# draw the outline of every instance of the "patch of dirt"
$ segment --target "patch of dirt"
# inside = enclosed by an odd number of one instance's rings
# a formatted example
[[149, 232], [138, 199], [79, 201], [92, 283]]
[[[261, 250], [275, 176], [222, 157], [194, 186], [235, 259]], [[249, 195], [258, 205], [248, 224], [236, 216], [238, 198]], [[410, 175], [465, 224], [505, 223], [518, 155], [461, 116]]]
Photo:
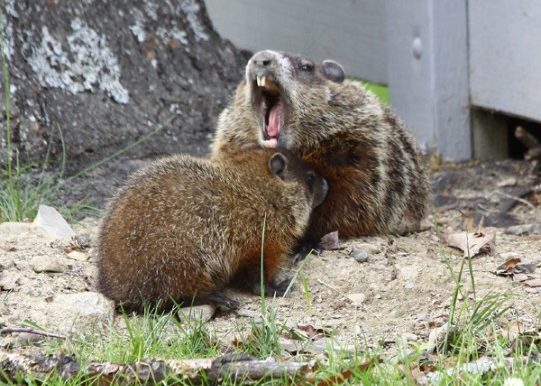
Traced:
[[[473, 163], [447, 166], [432, 175], [433, 202], [427, 230], [407, 236], [366, 237], [343, 242], [342, 249], [325, 252], [307, 259], [290, 296], [274, 301], [278, 320], [293, 328], [302, 325], [334, 332], [337, 342], [345, 347], [383, 344], [390, 349], [396, 348], [401, 339], [426, 341], [431, 329], [447, 320], [455, 282], [449, 270], [456, 275], [462, 262], [463, 251], [448, 247], [443, 236], [451, 232], [474, 231], [480, 225], [497, 227], [495, 246], [491, 255], [483, 254], [472, 259], [477, 299], [489, 293], [511, 293], [509, 319], [518, 320], [528, 327], [538, 322], [541, 305], [541, 287], [531, 287], [508, 276], [495, 276], [496, 269], [510, 257], [520, 257], [523, 263], [533, 263], [537, 266], [541, 261], [541, 234], [507, 234], [519, 224], [541, 223], [541, 181], [528, 174], [528, 164], [515, 160], [493, 163]], [[67, 333], [81, 327], [76, 323], [66, 323], [66, 306], [60, 306], [58, 300], [67, 294], [93, 294], [96, 274], [94, 248], [99, 219], [88, 218], [74, 226], [76, 233], [90, 237], [91, 248], [73, 248], [68, 241], [52, 241], [32, 228], [15, 226], [0, 233], [0, 327], [18, 327], [26, 320], [31, 320], [53, 332]], [[233, 294], [243, 304], [238, 312], [217, 314], [209, 324], [225, 340], [232, 341], [244, 325], [248, 325], [259, 315], [260, 301], [257, 297], [240, 293]], [[85, 323], [103, 323], [113, 317], [112, 308], [103, 305], [101, 314], [85, 319]], [[90, 186], [112, 186], [105, 181], [109, 177], [104, 171], [111, 167], [95, 173]], [[462, 285], [468, 299], [473, 299], [467, 263]], [[0, 347], [13, 343], [11, 336], [1, 336]], [[43, 259], [52, 261], [49, 271], [43, 268]], [[541, 266], [530, 276], [541, 278]]]

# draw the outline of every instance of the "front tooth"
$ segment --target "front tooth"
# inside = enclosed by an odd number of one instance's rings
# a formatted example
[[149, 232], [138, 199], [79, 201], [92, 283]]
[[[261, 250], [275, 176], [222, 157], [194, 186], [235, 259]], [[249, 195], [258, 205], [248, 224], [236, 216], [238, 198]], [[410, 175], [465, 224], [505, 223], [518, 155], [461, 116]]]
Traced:
[[261, 84], [261, 81], [259, 76], [256, 76], [256, 81], [258, 86], [262, 85]]
[[261, 77], [261, 82], [260, 86], [263, 87], [265, 87], [266, 81], [266, 77], [264, 76]]

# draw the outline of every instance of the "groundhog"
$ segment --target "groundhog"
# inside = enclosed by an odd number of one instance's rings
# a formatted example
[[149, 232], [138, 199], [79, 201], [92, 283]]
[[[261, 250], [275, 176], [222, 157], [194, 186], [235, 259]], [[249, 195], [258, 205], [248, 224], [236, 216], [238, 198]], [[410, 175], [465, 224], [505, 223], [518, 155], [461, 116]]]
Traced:
[[163, 159], [135, 174], [110, 202], [99, 233], [98, 263], [98, 288], [105, 295], [127, 310], [141, 310], [146, 306], [166, 308], [177, 302], [191, 303], [212, 302], [231, 308], [237, 306], [236, 302], [222, 295], [222, 289], [233, 281], [260, 294], [260, 263], [263, 237], [265, 293], [281, 295], [288, 283], [275, 283], [275, 274], [307, 226], [311, 211], [323, 201], [327, 191], [327, 182], [292, 154], [269, 149], [252, 148], [237, 152], [226, 159], [213, 161], [184, 155]]
[[327, 198], [312, 214], [305, 238], [317, 242], [324, 234], [337, 230], [340, 236], [346, 238], [385, 233], [400, 233], [417, 229], [425, 213], [428, 190], [427, 180], [414, 141], [395, 114], [357, 81], [345, 79], [344, 71], [340, 64], [330, 60], [319, 63], [300, 55], [266, 50], [255, 53], [246, 66], [245, 78], [239, 85], [230, 105], [221, 113], [211, 148], [212, 157], [218, 158], [237, 153], [245, 144], [256, 143], [268, 147], [280, 146], [291, 150], [327, 180], [329, 187]]

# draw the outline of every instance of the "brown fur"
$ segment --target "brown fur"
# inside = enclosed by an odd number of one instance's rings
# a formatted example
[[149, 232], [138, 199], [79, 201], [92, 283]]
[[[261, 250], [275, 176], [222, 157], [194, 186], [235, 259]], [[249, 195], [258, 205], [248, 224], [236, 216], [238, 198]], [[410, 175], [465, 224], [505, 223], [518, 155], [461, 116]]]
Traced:
[[[319, 64], [299, 55], [269, 51], [254, 54], [246, 66], [246, 79], [240, 83], [231, 103], [221, 114], [211, 149], [214, 158], [236, 153], [242, 146], [252, 143], [273, 147], [265, 136], [264, 116], [259, 109], [264, 94], [267, 106], [271, 105], [277, 89], [284, 108], [278, 145], [287, 148], [301, 157], [329, 182], [328, 198], [312, 213], [307, 238], [316, 239], [329, 232], [338, 230], [341, 237], [354, 237], [379, 233], [400, 232], [417, 228], [425, 213], [428, 185], [414, 141], [390, 109], [383, 105], [357, 81], [345, 80], [342, 68], [335, 62], [327, 61]], [[256, 76], [266, 76], [267, 88], [258, 87], [255, 80]]]
[[185, 301], [214, 296], [235, 278], [258, 291], [262, 228], [265, 215], [264, 272], [268, 289], [273, 289], [274, 277], [284, 258], [304, 231], [312, 208], [322, 201], [327, 190], [325, 181], [290, 154], [286, 156], [287, 168], [281, 175], [271, 171], [269, 161], [277, 151], [268, 149], [249, 149], [222, 160], [211, 161], [187, 156], [176, 156], [164, 159], [135, 174], [110, 202], [100, 230], [98, 260], [100, 291], [126, 308], [139, 310], [145, 304], [166, 306], [170, 300]]

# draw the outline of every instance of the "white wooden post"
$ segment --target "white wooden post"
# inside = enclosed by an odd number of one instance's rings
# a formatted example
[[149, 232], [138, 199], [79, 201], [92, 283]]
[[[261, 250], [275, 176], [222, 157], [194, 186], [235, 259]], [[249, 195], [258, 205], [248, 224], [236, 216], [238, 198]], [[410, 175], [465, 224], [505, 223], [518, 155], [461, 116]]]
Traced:
[[444, 159], [456, 161], [470, 159], [472, 155], [472, 140], [470, 120], [468, 71], [467, 0], [386, 0], [388, 76], [392, 106], [414, 134], [421, 146], [427, 150], [440, 153]]
[[387, 83], [385, 4], [380, 0], [349, 0], [345, 1], [311, 0], [205, 0], [208, 12], [218, 32], [238, 46], [255, 51], [269, 49], [302, 53], [316, 60], [331, 59], [336, 60], [344, 66], [348, 76], [353, 76], [379, 83]]

